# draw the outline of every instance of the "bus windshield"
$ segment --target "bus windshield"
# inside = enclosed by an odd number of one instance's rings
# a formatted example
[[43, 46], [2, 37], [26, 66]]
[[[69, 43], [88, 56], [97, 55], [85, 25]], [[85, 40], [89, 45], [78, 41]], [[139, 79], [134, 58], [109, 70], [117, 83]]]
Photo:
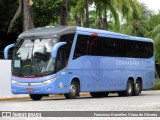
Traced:
[[12, 73], [17, 76], [30, 77], [41, 76], [53, 73], [55, 68], [55, 61], [51, 56], [52, 49], [53, 47], [57, 42], [57, 38], [54, 38], [50, 39], [22, 39], [17, 42], [15, 47], [14, 52], [12, 64]]

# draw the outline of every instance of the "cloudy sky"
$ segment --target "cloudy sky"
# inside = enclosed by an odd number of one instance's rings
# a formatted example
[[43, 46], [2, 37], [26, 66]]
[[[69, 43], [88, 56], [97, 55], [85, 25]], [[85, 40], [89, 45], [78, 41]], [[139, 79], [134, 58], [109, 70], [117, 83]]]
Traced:
[[147, 5], [149, 9], [150, 9], [156, 12], [157, 13], [159, 9], [160, 11], [160, 0], [139, 0], [139, 2], [141, 2]]

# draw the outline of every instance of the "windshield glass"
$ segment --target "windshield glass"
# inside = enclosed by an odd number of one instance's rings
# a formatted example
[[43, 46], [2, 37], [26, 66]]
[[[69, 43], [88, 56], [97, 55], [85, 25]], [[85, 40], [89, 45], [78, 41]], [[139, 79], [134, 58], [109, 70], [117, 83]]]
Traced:
[[16, 44], [14, 51], [13, 59], [12, 64], [12, 73], [18, 76], [29, 77], [40, 76], [49, 74], [54, 72], [54, 62], [55, 62], [53, 58], [52, 59], [51, 54], [53, 47], [57, 42], [57, 38], [52, 38], [54, 39], [31, 39], [19, 40]]

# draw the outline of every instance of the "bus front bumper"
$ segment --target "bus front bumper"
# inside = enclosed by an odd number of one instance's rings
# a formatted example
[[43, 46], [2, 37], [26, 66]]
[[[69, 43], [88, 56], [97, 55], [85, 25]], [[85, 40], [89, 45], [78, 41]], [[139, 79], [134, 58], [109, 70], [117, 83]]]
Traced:
[[30, 86], [31, 83], [28, 83], [29, 86], [20, 86], [15, 84], [11, 84], [12, 87], [11, 88], [12, 93], [15, 94], [55, 94], [59, 91], [56, 90], [56, 86], [55, 88], [53, 82], [52, 84], [48, 84], [41, 86]]
[[13, 94], [61, 94], [69, 92], [69, 87], [68, 89], [67, 85], [65, 85], [62, 83], [50, 82], [52, 83], [44, 84], [46, 85], [41, 85], [41, 83], [22, 83], [18, 84], [12, 83], [11, 86], [11, 90]]

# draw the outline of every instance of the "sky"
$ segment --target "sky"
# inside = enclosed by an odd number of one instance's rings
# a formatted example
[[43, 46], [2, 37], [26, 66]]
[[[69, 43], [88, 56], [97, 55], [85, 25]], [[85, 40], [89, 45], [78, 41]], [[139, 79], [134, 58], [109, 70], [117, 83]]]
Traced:
[[153, 10], [154, 12], [158, 13], [158, 10], [160, 10], [160, 0], [139, 0], [139, 2], [141, 2], [147, 5], [149, 9]]

